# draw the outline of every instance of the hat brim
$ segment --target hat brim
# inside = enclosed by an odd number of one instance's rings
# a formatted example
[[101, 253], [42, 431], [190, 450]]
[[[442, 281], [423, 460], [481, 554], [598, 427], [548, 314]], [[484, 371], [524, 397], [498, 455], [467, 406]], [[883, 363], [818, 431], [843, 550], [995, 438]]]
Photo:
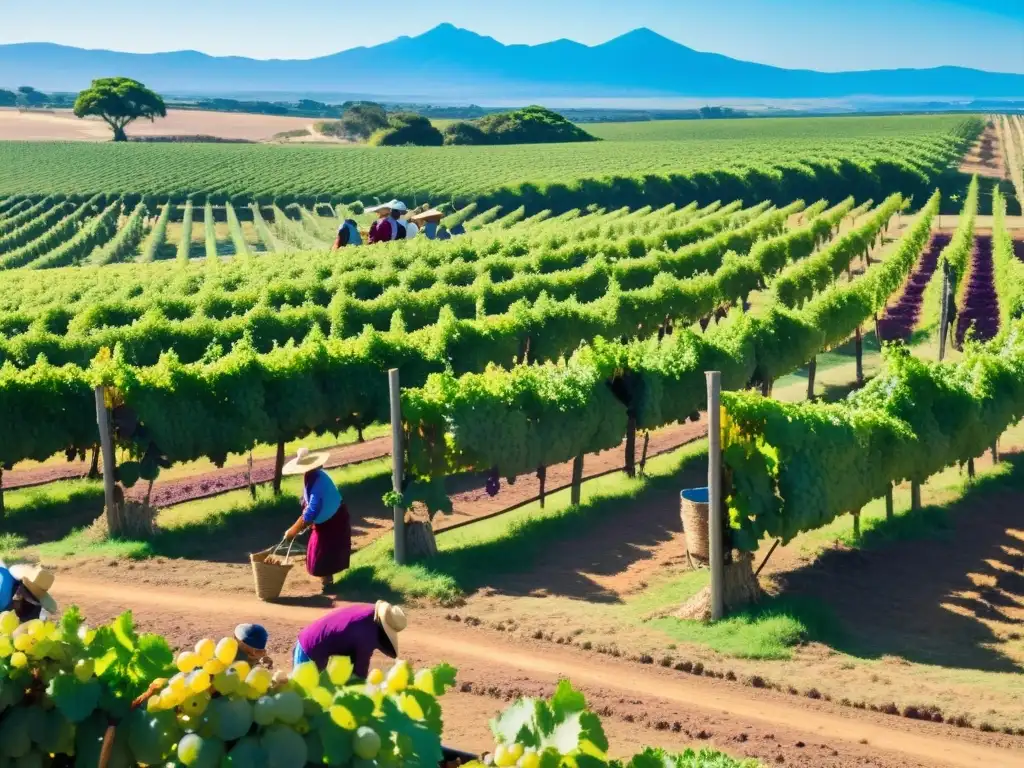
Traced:
[[49, 592], [43, 590], [37, 587], [32, 583], [25, 580], [28, 574], [27, 569], [21, 565], [13, 565], [8, 569], [14, 579], [20, 583], [49, 614], [57, 613], [58, 605], [56, 601]]
[[398, 633], [386, 623], [385, 616], [388, 605], [385, 601], [377, 601], [375, 608], [375, 616], [377, 623], [384, 632], [390, 643], [396, 658], [399, 652], [398, 637]]
[[393, 209], [388, 205], [381, 205], [377, 206], [366, 208], [366, 212], [372, 213], [376, 213], [382, 211], [387, 211], [389, 212]]
[[324, 467], [329, 459], [329, 454], [325, 453], [310, 454], [306, 456], [301, 461], [297, 458], [293, 459], [285, 464], [281, 471], [284, 476], [294, 476], [303, 475], [311, 471]]

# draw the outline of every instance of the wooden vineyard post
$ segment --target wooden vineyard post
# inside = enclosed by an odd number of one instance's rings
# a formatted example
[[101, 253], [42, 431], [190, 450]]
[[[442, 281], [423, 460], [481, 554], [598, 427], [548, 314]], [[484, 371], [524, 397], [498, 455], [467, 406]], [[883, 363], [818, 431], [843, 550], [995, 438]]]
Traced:
[[916, 481], [911, 481], [911, 509], [918, 512], [921, 508], [921, 487], [920, 483]]
[[890, 484], [886, 492], [885, 500], [886, 512], [886, 520], [892, 520], [894, 513], [894, 495], [893, 486]]
[[628, 477], [632, 478], [636, 476], [636, 458], [635, 454], [636, 444], [636, 416], [630, 411], [628, 415], [625, 448], [625, 471]]
[[546, 466], [542, 465], [538, 467], [536, 474], [539, 482], [539, 505], [541, 509], [544, 509], [546, 496]]
[[706, 372], [708, 399], [708, 409], [709, 459], [708, 463], [709, 519], [709, 549], [711, 580], [711, 620], [720, 620], [724, 614], [724, 552], [722, 510], [722, 466], [720, 393], [721, 389], [721, 373], [717, 371]]
[[999, 456], [998, 445], [998, 440], [993, 442], [991, 449], [991, 453], [993, 464], [998, 464], [1000, 460]]
[[852, 513], [853, 521], [853, 532], [855, 539], [859, 539], [861, 534], [860, 517], [861, 511], [859, 510]]
[[[404, 441], [401, 412], [399, 373], [398, 369], [389, 369], [389, 390], [392, 436], [393, 492], [402, 494], [402, 485], [404, 454]], [[402, 565], [406, 563], [405, 509], [396, 505], [393, 509], [394, 519], [394, 557], [397, 564]]]
[[857, 387], [862, 387], [864, 383], [863, 362], [863, 337], [861, 327], [858, 326], [855, 333], [856, 378]]
[[273, 478], [273, 492], [275, 496], [281, 494], [283, 471], [285, 460], [285, 441], [280, 441], [277, 445], [276, 451], [274, 477]]
[[808, 366], [808, 382], [807, 399], [812, 402], [815, 398], [816, 361], [816, 357], [813, 357]]
[[97, 423], [99, 431], [102, 454], [102, 469], [104, 485], [104, 493], [106, 517], [109, 533], [114, 536], [119, 530], [119, 514], [116, 506], [115, 491], [115, 464], [114, 451], [109, 414], [106, 406], [104, 389], [101, 385], [94, 389]]
[[968, 478], [972, 482], [976, 477], [976, 471], [974, 459], [970, 458], [967, 463]]
[[945, 356], [949, 319], [949, 274], [947, 266], [943, 261], [942, 305], [941, 310], [940, 327], [939, 362], [943, 361]]
[[99, 460], [100, 448], [99, 443], [93, 446], [91, 453], [91, 459], [90, 468], [88, 474], [88, 479], [95, 479], [99, 478]]
[[584, 467], [584, 454], [581, 453], [573, 460], [571, 494], [571, 505], [578, 506], [581, 502], [581, 489]]
[[649, 446], [650, 436], [649, 430], [646, 430], [644, 434], [644, 438], [639, 467], [640, 476], [645, 476], [645, 470]]

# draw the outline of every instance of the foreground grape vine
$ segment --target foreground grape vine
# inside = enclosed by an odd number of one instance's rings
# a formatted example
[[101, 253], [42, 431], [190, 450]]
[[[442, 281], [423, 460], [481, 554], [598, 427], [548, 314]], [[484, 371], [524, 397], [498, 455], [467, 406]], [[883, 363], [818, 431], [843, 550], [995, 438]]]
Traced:
[[[130, 612], [92, 630], [74, 606], [56, 622], [37, 620], [21, 623], [13, 612], [0, 613], [0, 767], [5, 768], [162, 766], [196, 768], [298, 768], [314, 765], [384, 768], [388, 766], [436, 766], [446, 761], [441, 742], [443, 723], [438, 697], [455, 684], [455, 670], [447, 664], [416, 671], [400, 659], [387, 672], [372, 670], [367, 681], [356, 680], [348, 657], [332, 657], [323, 673], [310, 661], [285, 674], [238, 659], [238, 644], [233, 638], [205, 639], [175, 656], [162, 636], [137, 633]], [[584, 697], [563, 680], [550, 702], [522, 700], [492, 723], [498, 744], [493, 757], [498, 768], [544, 768], [610, 765], [607, 742], [597, 716], [587, 710]], [[639, 768], [663, 765], [722, 767], [741, 765], [721, 754], [708, 751], [671, 756], [650, 749], [628, 763]]]

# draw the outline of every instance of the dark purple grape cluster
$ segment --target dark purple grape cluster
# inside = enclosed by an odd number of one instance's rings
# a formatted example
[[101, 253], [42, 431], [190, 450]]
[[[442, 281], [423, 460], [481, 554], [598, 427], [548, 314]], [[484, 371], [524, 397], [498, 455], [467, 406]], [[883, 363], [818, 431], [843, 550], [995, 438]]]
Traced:
[[485, 485], [485, 489], [489, 497], [495, 497], [498, 493], [500, 489], [500, 477], [497, 469], [495, 468], [489, 472]]

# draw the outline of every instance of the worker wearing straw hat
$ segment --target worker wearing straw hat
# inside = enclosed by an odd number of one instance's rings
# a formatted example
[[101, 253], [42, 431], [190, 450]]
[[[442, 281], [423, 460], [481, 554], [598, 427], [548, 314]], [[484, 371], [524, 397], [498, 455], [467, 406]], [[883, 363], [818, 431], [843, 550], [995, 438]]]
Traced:
[[371, 213], [376, 213], [378, 217], [376, 221], [371, 225], [368, 236], [368, 242], [372, 244], [391, 241], [397, 239], [396, 234], [396, 227], [391, 219], [392, 214], [391, 203], [388, 203], [366, 209]]
[[299, 633], [293, 655], [293, 662], [295, 666], [308, 661], [314, 662], [321, 670], [325, 669], [330, 658], [334, 656], [347, 656], [352, 660], [354, 676], [364, 679], [368, 676], [371, 657], [376, 650], [391, 658], [398, 658], [398, 634], [407, 627], [407, 617], [401, 608], [384, 601], [378, 601], [374, 604], [354, 604], [333, 610], [305, 628]]
[[54, 573], [38, 566], [20, 565], [6, 566], [0, 560], [0, 613], [10, 610], [16, 614], [20, 621], [24, 622], [39, 618], [45, 619], [56, 614], [58, 609], [56, 601], [50, 594], [54, 581]]
[[351, 544], [351, 524], [349, 514], [340, 492], [331, 478], [323, 469], [329, 458], [328, 453], [311, 453], [305, 448], [300, 448], [295, 458], [284, 465], [283, 474], [287, 476], [303, 476], [302, 516], [285, 532], [285, 539], [293, 539], [308, 528], [312, 530], [307, 548], [306, 565], [309, 574], [320, 579], [325, 590], [333, 581], [334, 575], [349, 568]]

